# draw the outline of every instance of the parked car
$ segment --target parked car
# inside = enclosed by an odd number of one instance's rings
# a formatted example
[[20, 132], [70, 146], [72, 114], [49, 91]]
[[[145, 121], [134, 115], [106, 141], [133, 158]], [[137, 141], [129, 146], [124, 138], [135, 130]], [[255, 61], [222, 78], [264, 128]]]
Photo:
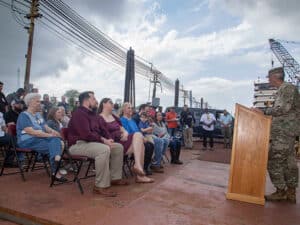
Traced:
[[[198, 108], [189, 108], [190, 111], [193, 112], [195, 119], [196, 122], [195, 123], [193, 129], [193, 136], [196, 137], [203, 137], [203, 129], [201, 125], [200, 124], [200, 119], [203, 113], [204, 113], [204, 109]], [[221, 122], [220, 124], [219, 119], [223, 113], [223, 109], [209, 109], [208, 111], [214, 115], [216, 119], [215, 129], [214, 130], [213, 137], [216, 138], [223, 138], [222, 132], [221, 129]], [[174, 108], [178, 116], [179, 118], [182, 111], [183, 111], [183, 107], [176, 107]], [[166, 112], [168, 111], [170, 107], [167, 107]]]

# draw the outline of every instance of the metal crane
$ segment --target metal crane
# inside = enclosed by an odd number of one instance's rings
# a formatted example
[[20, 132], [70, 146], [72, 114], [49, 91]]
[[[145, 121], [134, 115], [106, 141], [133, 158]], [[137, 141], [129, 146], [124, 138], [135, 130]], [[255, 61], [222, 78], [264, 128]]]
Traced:
[[286, 49], [279, 41], [280, 40], [269, 39], [270, 47], [273, 52], [279, 61], [282, 65], [286, 74], [288, 75], [291, 82], [299, 87], [300, 81], [300, 66], [299, 64]]

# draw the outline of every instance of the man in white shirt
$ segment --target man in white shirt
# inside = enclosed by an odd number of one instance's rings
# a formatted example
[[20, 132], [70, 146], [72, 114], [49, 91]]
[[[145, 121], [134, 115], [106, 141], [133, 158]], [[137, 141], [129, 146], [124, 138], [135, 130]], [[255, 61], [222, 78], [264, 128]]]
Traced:
[[202, 124], [203, 132], [203, 150], [206, 150], [207, 148], [207, 138], [211, 139], [209, 140], [210, 150], [213, 150], [213, 144], [214, 146], [213, 137], [214, 125], [216, 121], [216, 120], [215, 116], [211, 113], [209, 113], [207, 107], [205, 110], [204, 108], [204, 113], [201, 117], [200, 122]]

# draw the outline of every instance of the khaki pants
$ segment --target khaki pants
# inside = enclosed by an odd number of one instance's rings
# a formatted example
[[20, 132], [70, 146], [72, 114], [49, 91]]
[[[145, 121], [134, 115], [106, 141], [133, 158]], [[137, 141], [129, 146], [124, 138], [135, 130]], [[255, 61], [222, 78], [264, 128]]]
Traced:
[[192, 148], [193, 146], [193, 128], [187, 128], [183, 130], [184, 142], [186, 148]]
[[78, 155], [82, 155], [96, 159], [95, 160], [95, 168], [96, 172], [95, 185], [96, 187], [105, 188], [110, 186], [111, 179], [112, 180], [122, 179], [122, 175], [123, 157], [124, 153], [122, 145], [118, 143], [114, 143], [111, 150], [108, 145], [96, 142], [77, 141], [75, 145], [71, 146], [69, 150], [71, 154]]

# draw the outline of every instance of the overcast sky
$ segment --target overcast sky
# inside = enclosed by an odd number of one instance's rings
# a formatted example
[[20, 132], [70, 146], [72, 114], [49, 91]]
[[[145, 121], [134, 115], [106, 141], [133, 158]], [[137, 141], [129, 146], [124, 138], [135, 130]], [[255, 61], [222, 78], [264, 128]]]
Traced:
[[[199, 99], [203, 97], [213, 108], [226, 108], [233, 112], [235, 102], [251, 107], [253, 95], [253, 82], [259, 77], [265, 77], [271, 66], [271, 58], [275, 60], [275, 65], [280, 65], [269, 49], [268, 39], [272, 38], [291, 41], [299, 41], [300, 33], [299, 19], [300, 0], [259, 0], [255, 1], [239, 0], [205, 0], [201, 1], [191, 0], [163, 0], [159, 1], [143, 0], [88, 0], [84, 1], [76, 0], [63, 0], [85, 18], [123, 46], [127, 48], [132, 46], [136, 54], [154, 63], [157, 68], [174, 81], [178, 78], [185, 89], [193, 91], [193, 96]], [[58, 38], [43, 27], [40, 22], [37, 21], [34, 40], [31, 81], [41, 92], [60, 97], [65, 91], [72, 88], [80, 91], [93, 90], [99, 100], [103, 97], [109, 96], [114, 100], [118, 98], [123, 99], [124, 88], [125, 68], [120, 68], [108, 63], [101, 62], [84, 54], [77, 49]], [[16, 90], [18, 86], [17, 71], [20, 67], [20, 82], [23, 86], [25, 67], [25, 55], [27, 47], [27, 33], [14, 19], [10, 10], [0, 5], [1, 50], [0, 55], [0, 80], [5, 83], [4, 92], [7, 94]], [[137, 104], [148, 101], [149, 91], [149, 81], [138, 77], [136, 83]], [[162, 105], [167, 106], [174, 104], [174, 92], [163, 89], [163, 93], [158, 90], [157, 94], [161, 99]], [[300, 45], [282, 43], [296, 60], [300, 61]], [[180, 98], [180, 104], [184, 103]]]

